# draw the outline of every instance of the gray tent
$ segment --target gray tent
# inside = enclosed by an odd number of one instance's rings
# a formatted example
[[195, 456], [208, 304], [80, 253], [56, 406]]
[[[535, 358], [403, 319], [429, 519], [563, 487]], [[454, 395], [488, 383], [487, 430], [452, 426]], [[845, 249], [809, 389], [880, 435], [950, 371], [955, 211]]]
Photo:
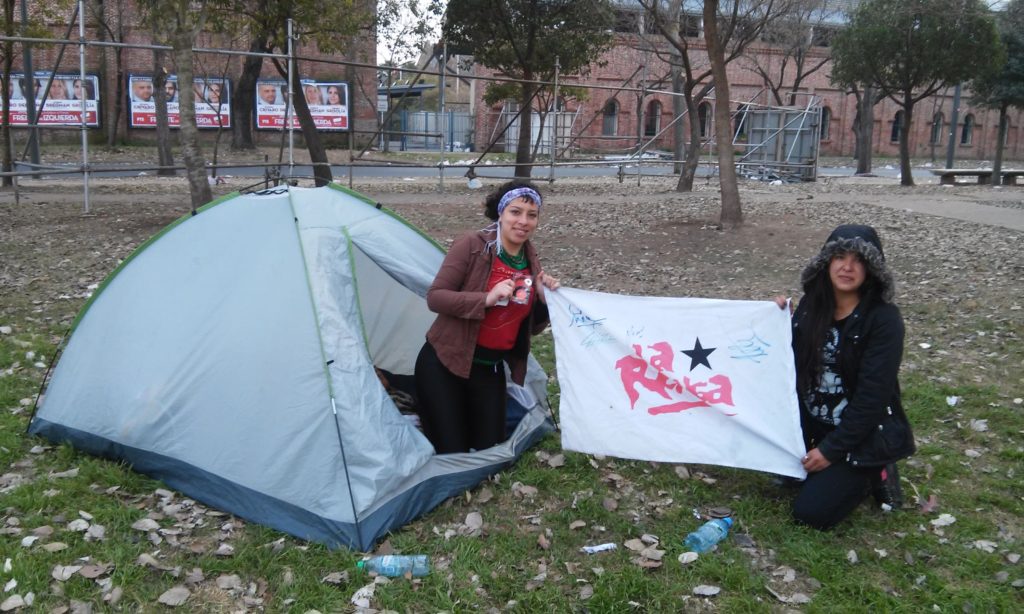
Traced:
[[81, 311], [29, 430], [54, 441], [67, 441], [87, 452], [123, 461], [199, 501], [305, 539], [364, 550], [386, 534], [506, 466], [551, 429], [543, 371], [532, 358], [526, 388], [510, 386], [510, 395], [526, 413], [507, 441], [484, 451], [438, 456], [423, 435], [400, 414], [373, 369], [409, 375], [432, 318], [423, 298], [443, 258], [443, 249], [415, 228], [357, 193], [333, 186], [314, 189], [284, 188], [246, 195], [231, 194], [174, 223], [142, 246], [111, 274]]

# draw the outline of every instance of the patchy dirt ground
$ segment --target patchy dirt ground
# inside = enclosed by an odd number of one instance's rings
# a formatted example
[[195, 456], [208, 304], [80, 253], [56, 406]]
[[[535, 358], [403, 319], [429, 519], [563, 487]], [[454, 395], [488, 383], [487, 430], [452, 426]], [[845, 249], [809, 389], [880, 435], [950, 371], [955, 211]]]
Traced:
[[[944, 356], [938, 351], [918, 353], [919, 343], [956, 352], [960, 367], [992, 363], [1020, 384], [1021, 363], [991, 361], [1002, 336], [1018, 334], [1023, 322], [1024, 258], [1020, 231], [906, 211], [901, 202], [947, 201], [951, 206], [1024, 209], [1024, 188], [944, 187], [933, 184], [901, 189], [892, 179], [834, 178], [816, 183], [773, 186], [751, 181], [741, 187], [746, 223], [737, 231], [721, 232], [716, 227], [719, 205], [717, 185], [704, 180], [692, 194], [675, 193], [671, 179], [645, 179], [643, 185], [621, 184], [612, 178], [587, 178], [541, 185], [547, 199], [536, 241], [547, 269], [569, 286], [619, 293], [749, 299], [784, 294], [797, 296], [799, 271], [837, 223], [863, 221], [879, 228], [886, 254], [897, 279], [897, 300], [908, 319], [908, 368], [914, 368], [915, 360]], [[84, 214], [80, 183], [72, 180], [24, 181], [19, 204], [10, 192], [0, 193], [0, 285], [3, 289], [0, 323], [31, 322], [60, 329], [69, 324], [86, 296], [124, 257], [165, 225], [189, 212], [183, 179], [148, 178], [98, 179], [91, 184], [91, 212]], [[483, 194], [451, 181], [443, 194], [432, 179], [388, 181], [366, 179], [353, 187], [395, 210], [445, 244], [463, 231], [485, 225], [480, 206]], [[217, 195], [243, 188], [249, 182], [238, 177], [216, 187]], [[976, 335], [979, 318], [992, 324], [985, 336]]]
[[[796, 295], [799, 270], [837, 223], [862, 222], [877, 226], [899, 285], [897, 299], [911, 319], [919, 312], [954, 323], [957, 318], [981, 315], [996, 322], [1021, 322], [1023, 262], [1021, 232], [902, 210], [899, 202], [908, 199], [946, 199], [965, 203], [1024, 209], [1024, 188], [956, 187], [953, 192], [934, 184], [902, 189], [891, 180], [834, 179], [819, 183], [773, 186], [752, 182], [743, 185], [745, 225], [737, 231], [723, 232], [716, 229], [719, 204], [716, 186], [705, 182], [693, 194], [676, 193], [669, 179], [645, 179], [643, 186], [620, 184], [616, 180], [588, 178], [541, 185], [547, 199], [536, 240], [547, 269], [567, 285], [618, 293], [731, 298], [765, 298], [779, 293]], [[189, 210], [182, 179], [129, 178], [95, 180], [91, 187], [91, 213], [83, 214], [81, 184], [71, 180], [27, 183], [16, 206], [11, 193], [0, 193], [1, 285], [5, 289], [0, 314], [5, 322], [26, 317], [56, 324], [70, 322], [85, 295], [144, 240]], [[445, 193], [437, 193], [435, 181], [421, 179], [414, 181], [364, 181], [354, 187], [395, 210], [444, 243], [466, 230], [485, 225], [479, 204], [484, 194], [450, 182]], [[219, 194], [245, 186], [241, 178], [216, 187]], [[912, 343], [919, 329], [909, 326]]]

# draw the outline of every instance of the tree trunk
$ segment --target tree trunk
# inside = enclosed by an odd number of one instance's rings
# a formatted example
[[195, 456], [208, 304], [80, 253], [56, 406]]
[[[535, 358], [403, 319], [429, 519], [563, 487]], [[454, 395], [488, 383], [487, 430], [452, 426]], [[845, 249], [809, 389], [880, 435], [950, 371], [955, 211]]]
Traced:
[[685, 155], [682, 170], [676, 188], [676, 192], [692, 192], [696, 171], [699, 165], [702, 140], [697, 101], [694, 99], [692, 89], [686, 88], [684, 92], [683, 100], [686, 105], [690, 135], [689, 141], [685, 146]]
[[[237, 150], [249, 150], [256, 149], [254, 139], [252, 122], [255, 97], [256, 85], [264, 63], [264, 58], [255, 56], [246, 56], [241, 74], [238, 80], [232, 101], [232, 135], [231, 148]], [[255, 38], [250, 42], [249, 52], [269, 52], [270, 50], [265, 43], [266, 38]]]
[[126, 75], [124, 67], [124, 48], [119, 47], [114, 50], [115, 64], [115, 71], [113, 103], [109, 105], [111, 107], [111, 111], [108, 115], [109, 124], [107, 138], [107, 145], [113, 147], [118, 141], [122, 126], [120, 122], [120, 119], [124, 112], [125, 101], [126, 97], [125, 87]]
[[[126, 80], [124, 64], [124, 56], [125, 48], [116, 46], [112, 51], [114, 58], [114, 67], [113, 92], [111, 92], [110, 79], [101, 79], [100, 83], [106, 97], [101, 103], [102, 107], [106, 109], [106, 143], [108, 147], [113, 147], [118, 141], [122, 128], [120, 119], [124, 111], [125, 100], [127, 95], [124, 89]], [[119, 0], [114, 5], [114, 18], [116, 22], [109, 28], [113, 33], [111, 42], [124, 43], [124, 29], [123, 25], [124, 5], [123, 1]], [[98, 15], [105, 15], [103, 3], [98, 3], [96, 11]], [[107, 47], [103, 47], [104, 65], [106, 62]], [[104, 32], [104, 28], [100, 28], [100, 32]]]
[[203, 156], [198, 137], [198, 130], [195, 119], [195, 106], [194, 93], [192, 38], [190, 32], [176, 32], [174, 39], [174, 55], [178, 80], [180, 125], [179, 130], [181, 153], [185, 164], [191, 198], [192, 211], [212, 200], [212, 195], [209, 184]]
[[910, 145], [910, 136], [914, 103], [909, 92], [904, 97], [904, 101], [902, 105], [904, 116], [900, 127], [899, 140], [901, 179], [901, 186], [914, 186], [911, 166]]
[[[515, 178], [530, 178], [532, 172], [531, 161], [531, 138], [532, 132], [531, 127], [532, 115], [530, 108], [532, 104], [534, 83], [521, 83], [519, 127], [516, 152]], [[532, 75], [524, 75], [524, 80], [532, 80]]]
[[[171, 145], [166, 92], [165, 87], [168, 75], [165, 66], [165, 52], [161, 50], [153, 50], [154, 67], [153, 86], [156, 120], [156, 127], [158, 162], [160, 167], [169, 167], [174, 165], [174, 160]], [[176, 174], [174, 170], [169, 168], [161, 168], [156, 173], [161, 176], [172, 176]], [[179, 101], [181, 92], [179, 91]]]
[[[3, 73], [0, 82], [0, 96], [0, 107], [2, 107], [3, 117], [0, 126], [0, 147], [2, 147], [2, 172], [12, 172], [14, 168], [14, 160], [12, 136], [10, 122], [10, 109], [11, 77], [14, 49], [14, 43], [10, 41], [3, 41], [2, 46]], [[3, 6], [4, 16], [4, 33], [8, 36], [14, 36], [14, 14], [15, 0], [4, 0]], [[2, 182], [3, 187], [13, 186], [14, 181], [12, 176], [4, 176]]]
[[[291, 85], [293, 109], [300, 125], [313, 168], [313, 173], [316, 186], [320, 187], [331, 183], [333, 176], [327, 157], [326, 152], [318, 133], [303, 92], [297, 61], [293, 69]], [[287, 79], [287, 73], [282, 74]]]
[[707, 47], [715, 89], [715, 136], [719, 169], [719, 180], [722, 205], [720, 220], [720, 225], [725, 231], [741, 226], [743, 219], [731, 139], [731, 130], [729, 85], [726, 70], [725, 50], [719, 37], [717, 26], [718, 10], [718, 0], [705, 1], [703, 11]]
[[995, 156], [993, 162], [992, 185], [995, 186], [1001, 185], [1001, 176], [1002, 162], [1006, 139], [1008, 118], [1008, 103], [1002, 103], [999, 108], [999, 117], [997, 137]]
[[867, 86], [857, 100], [857, 114], [858, 120], [855, 133], [857, 166], [857, 174], [863, 174], [870, 173], [872, 169], [872, 157], [874, 124], [873, 115], [875, 103], [875, 93], [873, 88]]

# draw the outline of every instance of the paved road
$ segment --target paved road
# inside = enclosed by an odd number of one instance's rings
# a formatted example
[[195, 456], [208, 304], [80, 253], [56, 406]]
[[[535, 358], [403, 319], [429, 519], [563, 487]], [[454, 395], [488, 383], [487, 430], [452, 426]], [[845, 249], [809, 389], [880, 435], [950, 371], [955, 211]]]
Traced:
[[[438, 177], [438, 168], [396, 165], [354, 166], [352, 172], [354, 177], [367, 178]], [[554, 173], [557, 177], [617, 176], [621, 168], [613, 161], [606, 161], [604, 165], [557, 166]], [[225, 165], [217, 167], [219, 174], [232, 176], [259, 177], [264, 176], [264, 169]], [[475, 167], [476, 174], [487, 176], [512, 177], [515, 169], [511, 166], [494, 166], [482, 164]], [[836, 167], [819, 167], [819, 177], [832, 177], [853, 176], [855, 168], [851, 166]], [[644, 174], [659, 175], [672, 174], [672, 164], [647, 162], [640, 167]], [[93, 177], [116, 177], [135, 176], [140, 174], [155, 175], [155, 171], [121, 170], [91, 172]], [[468, 170], [468, 165], [459, 163], [444, 166], [445, 178], [462, 178]], [[890, 165], [874, 169], [874, 174], [880, 177], [899, 177], [899, 169]], [[290, 174], [302, 177], [312, 176], [311, 165], [296, 164]], [[332, 172], [335, 177], [348, 177], [349, 167], [342, 165], [332, 165]], [[635, 161], [622, 165], [623, 172], [635, 176], [638, 166]], [[921, 180], [932, 177], [928, 169], [914, 169], [914, 177]], [[698, 168], [697, 175], [703, 177], [713, 174], [715, 168], [704, 165]], [[548, 178], [549, 167], [535, 167], [534, 174], [537, 178]], [[77, 164], [66, 164], [49, 167], [56, 169], [77, 169]], [[17, 163], [17, 170], [33, 170], [26, 166]], [[124, 164], [118, 166], [131, 167], [142, 166], [137, 164]], [[286, 164], [281, 167], [283, 173], [289, 172]], [[101, 165], [108, 167], [116, 165]]]
[[880, 199], [854, 194], [845, 195], [845, 199], [880, 206], [961, 220], [1024, 232], [1024, 186], [1007, 187], [997, 188], [1005, 191], [1006, 200], [1015, 202], [1019, 206], [986, 204], [977, 200], [977, 188], [967, 188], [949, 187], [947, 193], [940, 195], [906, 195], [898, 198]]

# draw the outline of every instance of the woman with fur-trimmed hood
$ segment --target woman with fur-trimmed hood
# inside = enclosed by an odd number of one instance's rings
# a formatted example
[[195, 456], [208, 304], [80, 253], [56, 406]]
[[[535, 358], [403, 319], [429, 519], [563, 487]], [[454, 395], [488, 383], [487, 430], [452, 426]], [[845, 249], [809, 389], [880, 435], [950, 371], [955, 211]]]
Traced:
[[801, 276], [804, 294], [793, 316], [793, 341], [803, 433], [808, 452], [801, 461], [808, 474], [794, 504], [794, 516], [797, 521], [822, 530], [830, 529], [850, 514], [871, 491], [885, 510], [899, 508], [903, 503], [895, 462], [912, 454], [915, 448], [911, 427], [902, 407], [898, 375], [904, 343], [904, 324], [899, 310], [893, 302], [894, 280], [886, 265], [880, 238], [874, 228], [864, 225], [841, 225], [831, 233], [819, 254], [808, 263]]

